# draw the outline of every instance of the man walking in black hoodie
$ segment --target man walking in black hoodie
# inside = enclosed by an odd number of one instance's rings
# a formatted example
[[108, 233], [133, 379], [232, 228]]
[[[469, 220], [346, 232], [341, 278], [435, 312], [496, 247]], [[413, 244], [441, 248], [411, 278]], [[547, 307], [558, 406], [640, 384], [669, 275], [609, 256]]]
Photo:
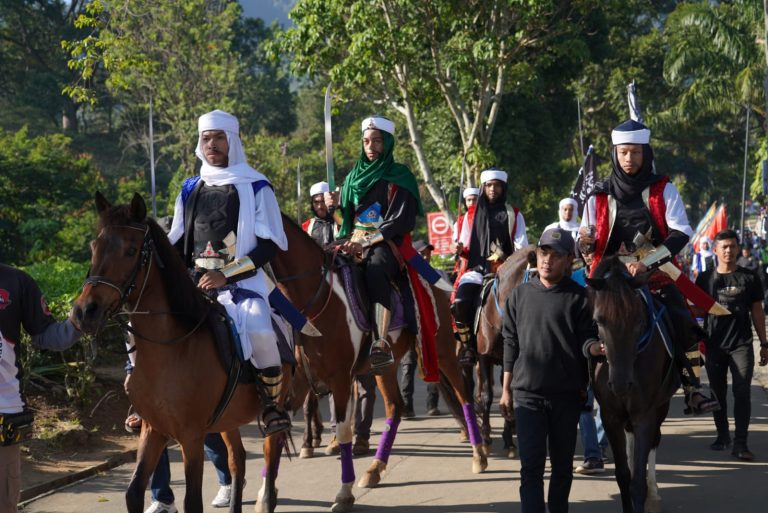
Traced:
[[536, 250], [538, 275], [515, 289], [508, 298], [503, 316], [504, 368], [503, 392], [500, 403], [502, 414], [509, 418], [512, 405], [512, 390], [514, 390], [514, 413], [517, 425], [521, 471], [520, 497], [523, 513], [546, 513], [543, 478], [548, 447], [552, 470], [547, 503], [550, 513], [564, 513], [568, 511], [568, 501], [573, 475], [572, 469], [579, 415], [585, 400], [588, 380], [587, 363], [581, 349], [586, 341], [599, 338], [587, 302], [586, 290], [570, 278], [575, 243], [570, 233], [559, 228], [544, 231]]

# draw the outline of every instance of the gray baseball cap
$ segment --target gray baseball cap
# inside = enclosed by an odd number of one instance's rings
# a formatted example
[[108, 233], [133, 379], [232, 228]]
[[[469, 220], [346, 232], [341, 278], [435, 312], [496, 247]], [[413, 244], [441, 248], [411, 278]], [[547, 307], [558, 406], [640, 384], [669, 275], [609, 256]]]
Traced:
[[537, 247], [550, 247], [559, 253], [565, 255], [575, 255], [575, 242], [570, 232], [558, 227], [547, 230], [543, 233], [538, 243]]

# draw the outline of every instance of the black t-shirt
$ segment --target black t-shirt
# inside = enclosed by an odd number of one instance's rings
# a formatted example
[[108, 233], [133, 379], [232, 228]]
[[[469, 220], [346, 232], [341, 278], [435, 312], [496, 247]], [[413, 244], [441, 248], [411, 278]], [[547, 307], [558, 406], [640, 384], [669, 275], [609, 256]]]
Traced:
[[41, 333], [51, 324], [55, 322], [40, 290], [36, 283], [29, 275], [22, 271], [6, 265], [0, 264], [0, 331], [5, 339], [15, 344], [20, 341], [20, 326], [30, 335], [37, 335]]
[[722, 316], [708, 315], [705, 322], [705, 328], [709, 337], [707, 344], [708, 351], [719, 349], [730, 351], [740, 346], [752, 344], [752, 326], [750, 314], [753, 302], [762, 302], [763, 298], [762, 288], [758, 276], [752, 271], [738, 266], [734, 272], [726, 274], [720, 274], [713, 269], [700, 274], [695, 283], [730, 311], [732, 315]]

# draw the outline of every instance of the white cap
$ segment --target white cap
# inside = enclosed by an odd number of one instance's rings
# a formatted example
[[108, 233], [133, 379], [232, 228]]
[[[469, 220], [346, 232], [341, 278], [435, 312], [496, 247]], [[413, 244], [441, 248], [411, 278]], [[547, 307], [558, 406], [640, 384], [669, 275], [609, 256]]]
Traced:
[[612, 131], [611, 136], [613, 145], [628, 144], [649, 144], [650, 141], [651, 131], [643, 124], [633, 120], [629, 120], [619, 125]]
[[363, 120], [361, 126], [361, 131], [364, 132], [369, 129], [375, 129], [384, 131], [394, 135], [395, 126], [393, 121], [383, 117], [374, 115]]
[[487, 169], [481, 173], [480, 178], [481, 184], [493, 180], [499, 180], [506, 183], [508, 176], [506, 172], [498, 169]]
[[311, 198], [312, 197], [318, 194], [322, 194], [328, 192], [329, 192], [329, 186], [327, 182], [322, 181], [314, 184], [311, 186], [309, 194]]
[[480, 193], [480, 188], [469, 187], [464, 189], [463, 194], [463, 198], [465, 199], [469, 197], [470, 196], [478, 196]]
[[237, 135], [239, 134], [239, 124], [237, 118], [233, 115], [218, 109], [200, 116], [198, 123], [198, 132], [201, 133], [208, 130], [222, 130]]

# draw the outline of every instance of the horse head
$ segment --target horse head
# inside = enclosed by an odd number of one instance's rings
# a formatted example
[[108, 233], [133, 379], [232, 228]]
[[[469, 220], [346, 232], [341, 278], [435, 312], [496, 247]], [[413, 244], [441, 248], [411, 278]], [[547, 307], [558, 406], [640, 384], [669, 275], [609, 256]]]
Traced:
[[647, 322], [642, 301], [634, 289], [644, 285], [648, 276], [632, 277], [618, 257], [612, 256], [602, 260], [591, 277], [587, 281], [594, 319], [598, 326], [600, 338], [605, 348], [605, 352], [609, 367], [608, 385], [613, 393], [620, 397], [627, 396], [636, 380], [634, 364], [638, 351], [638, 341], [646, 326]]
[[512, 290], [523, 281], [523, 277], [528, 264], [535, 268], [535, 246], [530, 246], [517, 251], [500, 266], [497, 272], [495, 287], [482, 308], [480, 327], [478, 332], [477, 343], [478, 351], [482, 354], [488, 354], [492, 352], [495, 344], [499, 341], [501, 336], [502, 314], [503, 306]]

